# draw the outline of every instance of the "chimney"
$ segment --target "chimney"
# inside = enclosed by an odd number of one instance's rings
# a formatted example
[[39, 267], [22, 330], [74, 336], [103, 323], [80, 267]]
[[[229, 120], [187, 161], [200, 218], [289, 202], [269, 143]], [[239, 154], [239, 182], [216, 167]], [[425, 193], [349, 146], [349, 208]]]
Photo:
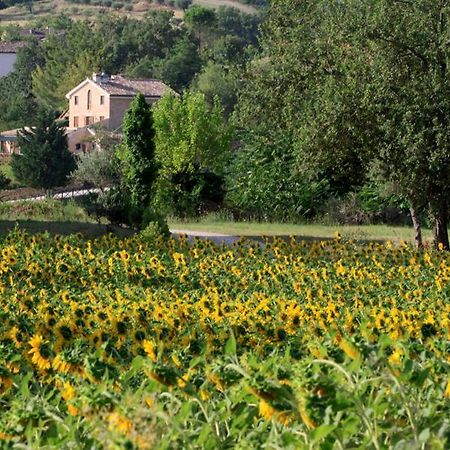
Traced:
[[93, 73], [92, 80], [93, 78], [93, 81], [100, 83], [108, 82], [110, 79], [110, 77], [106, 74], [103, 72], [101, 73]]

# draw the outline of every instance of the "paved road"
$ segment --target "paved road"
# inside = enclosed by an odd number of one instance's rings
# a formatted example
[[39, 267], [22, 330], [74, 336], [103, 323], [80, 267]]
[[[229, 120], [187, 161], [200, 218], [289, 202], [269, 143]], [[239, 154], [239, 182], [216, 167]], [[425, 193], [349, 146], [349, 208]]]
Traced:
[[217, 244], [225, 244], [230, 245], [239, 240], [240, 238], [236, 236], [225, 234], [211, 232], [199, 231], [195, 231], [183, 229], [170, 229], [170, 231], [175, 238], [177, 238], [181, 235], [186, 235], [189, 242], [193, 242], [196, 238], [199, 239], [207, 239]]

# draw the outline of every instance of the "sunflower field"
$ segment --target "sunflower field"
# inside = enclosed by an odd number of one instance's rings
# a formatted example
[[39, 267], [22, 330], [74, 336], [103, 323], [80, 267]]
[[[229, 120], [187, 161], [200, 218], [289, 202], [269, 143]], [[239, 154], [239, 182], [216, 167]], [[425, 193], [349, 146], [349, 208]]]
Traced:
[[111, 235], [89, 241], [77, 236], [28, 235], [17, 230], [0, 240], [0, 448], [45, 449], [449, 449], [450, 445], [450, 253], [432, 250], [419, 251], [406, 244], [358, 244], [337, 239], [310, 243], [268, 238], [262, 243], [242, 240], [231, 246], [217, 246], [208, 241], [188, 242], [186, 238], [148, 240], [138, 235], [122, 240]]

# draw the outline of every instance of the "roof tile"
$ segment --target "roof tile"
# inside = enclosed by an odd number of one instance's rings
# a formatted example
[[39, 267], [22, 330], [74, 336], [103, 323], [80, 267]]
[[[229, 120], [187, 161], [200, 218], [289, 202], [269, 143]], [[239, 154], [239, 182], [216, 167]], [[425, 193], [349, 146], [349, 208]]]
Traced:
[[160, 80], [152, 79], [129, 79], [119, 75], [115, 75], [105, 81], [93, 81], [97, 84], [104, 90], [112, 96], [127, 96], [125, 97], [133, 96], [140, 92], [147, 97], [161, 97], [170, 88]]

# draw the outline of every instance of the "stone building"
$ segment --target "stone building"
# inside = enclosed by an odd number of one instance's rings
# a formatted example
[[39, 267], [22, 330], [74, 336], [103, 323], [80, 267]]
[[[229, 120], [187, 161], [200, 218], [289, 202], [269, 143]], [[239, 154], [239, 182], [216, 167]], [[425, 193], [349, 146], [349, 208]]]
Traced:
[[93, 74], [92, 78], [88, 78], [69, 92], [66, 96], [69, 102], [69, 106], [67, 115], [68, 123], [67, 133], [70, 150], [75, 152], [90, 151], [93, 147], [94, 136], [99, 127], [112, 132], [119, 133], [125, 113], [134, 97], [139, 92], [143, 94], [150, 105], [154, 104], [170, 88], [161, 81], [153, 79], [129, 79], [119, 75], [113, 76], [102, 74]]

